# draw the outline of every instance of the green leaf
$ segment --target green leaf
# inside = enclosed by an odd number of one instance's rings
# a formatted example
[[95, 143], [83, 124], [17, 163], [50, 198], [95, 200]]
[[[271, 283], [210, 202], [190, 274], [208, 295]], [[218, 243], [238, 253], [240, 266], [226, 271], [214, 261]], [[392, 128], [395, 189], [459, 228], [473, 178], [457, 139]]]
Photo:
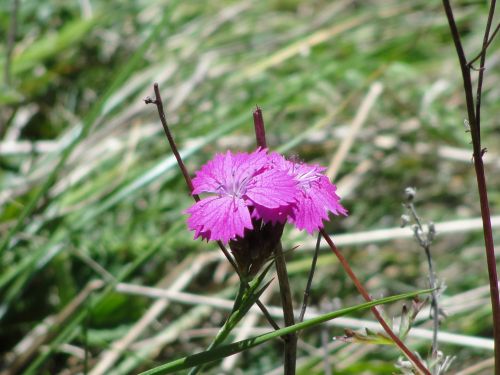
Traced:
[[[265, 291], [272, 281], [267, 282], [263, 287], [258, 290], [259, 287], [273, 263], [270, 263], [259, 276], [254, 279], [245, 288], [245, 283], [243, 280], [240, 285], [239, 291], [234, 303], [233, 309], [229, 317], [212, 342], [209, 346], [207, 350], [214, 348], [223, 343], [224, 340], [228, 337], [230, 333], [246, 314], [264, 291]], [[189, 375], [196, 375], [202, 368], [202, 366], [195, 366], [189, 373]]]

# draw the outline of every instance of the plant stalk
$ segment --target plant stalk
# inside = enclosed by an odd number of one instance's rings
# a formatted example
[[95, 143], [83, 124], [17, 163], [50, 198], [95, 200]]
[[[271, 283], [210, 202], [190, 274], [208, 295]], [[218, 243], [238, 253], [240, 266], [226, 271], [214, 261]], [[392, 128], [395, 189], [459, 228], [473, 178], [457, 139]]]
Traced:
[[[274, 251], [275, 255], [275, 263], [279, 284], [284, 317], [285, 325], [286, 327], [293, 326], [295, 323], [291, 293], [285, 259], [283, 253], [282, 245], [280, 240]], [[296, 366], [297, 334], [295, 333], [290, 333], [284, 337], [284, 375], [294, 375]]]
[[261, 109], [258, 105], [253, 113], [254, 127], [256, 138], [256, 142], [258, 146], [263, 148], [267, 148], [267, 144], [265, 132], [265, 128]]
[[459, 61], [463, 81], [466, 104], [473, 148], [474, 169], [475, 169], [483, 226], [483, 233], [485, 244], [486, 259], [489, 279], [492, 310], [494, 344], [495, 374], [500, 375], [500, 302], [497, 271], [487, 191], [486, 179], [482, 157], [485, 151], [481, 148], [480, 127], [480, 112], [482, 85], [486, 55], [487, 48], [491, 41], [489, 37], [492, 22], [496, 4], [495, 0], [490, 1], [489, 14], [483, 40], [482, 49], [480, 55], [480, 61], [479, 76], [476, 97], [476, 107], [474, 103], [473, 89], [470, 70], [471, 66], [467, 61], [462, 44], [460, 36], [449, 0], [443, 0], [443, 4]]
[[[432, 375], [421, 361], [417, 357], [414, 353], [410, 351], [385, 321], [376, 307], [371, 307], [372, 312], [385, 331], [394, 342], [421, 373], [427, 375]], [[345, 258], [335, 245], [330, 237], [323, 228], [320, 232], [338, 259], [359, 292], [367, 302], [371, 302], [372, 299], [353, 271]]]

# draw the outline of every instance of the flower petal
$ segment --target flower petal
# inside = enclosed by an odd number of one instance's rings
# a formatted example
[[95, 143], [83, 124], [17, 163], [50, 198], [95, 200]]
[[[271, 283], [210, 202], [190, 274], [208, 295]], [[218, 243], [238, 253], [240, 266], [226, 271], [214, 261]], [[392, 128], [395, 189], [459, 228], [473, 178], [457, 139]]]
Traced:
[[330, 182], [326, 176], [322, 176], [319, 180], [310, 184], [307, 189], [303, 190], [290, 216], [290, 221], [294, 223], [298, 229], [304, 229], [311, 234], [316, 230], [323, 228], [323, 220], [328, 220], [328, 212], [330, 211], [336, 215], [347, 215], [347, 211], [339, 202], [339, 197], [335, 194], [336, 187]]
[[254, 205], [254, 209], [252, 213], [252, 217], [257, 219], [261, 219], [266, 223], [270, 222], [274, 224], [279, 223], [284, 224], [291, 213], [292, 213], [293, 205], [281, 206], [277, 208], [269, 208], [262, 206], [258, 205]]
[[323, 220], [328, 218], [327, 214], [322, 205], [318, 205], [318, 202], [310, 195], [303, 194], [301, 198], [297, 202], [289, 218], [289, 219], [299, 230], [305, 229], [310, 235], [316, 230], [323, 227]]
[[222, 188], [241, 185], [244, 180], [249, 178], [255, 173], [264, 167], [267, 162], [267, 158], [266, 151], [260, 148], [251, 154], [245, 153], [240, 153], [232, 154], [230, 150], [223, 154], [217, 154], [213, 159], [209, 161], [197, 172], [193, 182], [194, 189], [192, 194], [198, 194], [205, 192], [220, 193]]
[[347, 216], [348, 212], [340, 203], [340, 197], [336, 193], [336, 186], [325, 176], [321, 176], [317, 184], [313, 186], [311, 193], [315, 195], [323, 201], [324, 206], [326, 210], [331, 211], [335, 215], [342, 215]]
[[216, 154], [214, 158], [206, 163], [196, 174], [196, 177], [193, 178], [193, 185], [194, 187], [193, 194], [199, 194], [203, 192], [208, 192], [217, 193], [219, 189], [223, 182], [224, 176], [224, 166], [226, 158], [231, 158], [230, 151], [227, 155], [221, 154]]
[[212, 240], [220, 240], [225, 244], [237, 236], [243, 237], [245, 228], [251, 229], [253, 228], [249, 211], [243, 200], [227, 196], [220, 197], [216, 196], [203, 199], [192, 206], [185, 212], [191, 215], [187, 221], [189, 229], [195, 231], [195, 239], [201, 236], [203, 239]]
[[294, 201], [298, 193], [297, 184], [293, 177], [287, 174], [286, 172], [275, 169], [268, 169], [261, 173], [253, 176], [247, 187], [246, 197], [257, 205], [269, 208], [276, 208], [288, 205]]

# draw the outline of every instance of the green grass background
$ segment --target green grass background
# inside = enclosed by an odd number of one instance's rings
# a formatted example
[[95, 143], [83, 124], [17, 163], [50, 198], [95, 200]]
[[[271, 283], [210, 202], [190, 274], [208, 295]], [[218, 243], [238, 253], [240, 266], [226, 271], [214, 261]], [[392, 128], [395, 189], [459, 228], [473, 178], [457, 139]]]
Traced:
[[[20, 1], [17, 31], [7, 83], [5, 77], [7, 43], [0, 43], [0, 234], [6, 248], [0, 254], [0, 349], [3, 365], [10, 363], [15, 346], [50, 317], [58, 317], [94, 279], [103, 279], [107, 287], [94, 291], [63, 320], [51, 325], [43, 350], [37, 351], [22, 372], [38, 374], [68, 374], [94, 371], [104, 356], [148, 311], [154, 300], [115, 291], [116, 281], [169, 288], [185, 274], [193, 277], [182, 289], [195, 295], [232, 297], [237, 289], [235, 276], [224, 260], [218, 258], [193, 271], [202, 254], [218, 254], [215, 245], [193, 240], [185, 225], [183, 212], [192, 202], [164, 137], [154, 106], [144, 105], [143, 98], [153, 95], [152, 82], [159, 82], [172, 131], [192, 173], [216, 152], [254, 149], [252, 111], [256, 104], [263, 108], [269, 147], [306, 161], [328, 166], [342, 143], [371, 86], [378, 81], [383, 88], [335, 177], [350, 217], [333, 219], [326, 226], [331, 234], [340, 235], [400, 226], [404, 187], [417, 187], [417, 209], [423, 218], [437, 223], [480, 216], [470, 145], [464, 122], [466, 114], [458, 63], [442, 8], [439, 1], [219, 1]], [[488, 284], [480, 230], [459, 227], [456, 232], [438, 235], [432, 249], [438, 277], [448, 286], [441, 300], [451, 299], [450, 315], [442, 324], [442, 330], [470, 336], [492, 337], [488, 291], [467, 292]], [[205, 348], [228, 313], [196, 302], [192, 305], [171, 301], [118, 357], [108, 374], [132, 374]], [[359, 238], [339, 247], [374, 296], [390, 295], [428, 287], [424, 253], [410, 237], [365, 242]], [[384, 374], [392, 372], [399, 353], [391, 347], [333, 342], [330, 338], [344, 334], [339, 326], [302, 333], [298, 354], [301, 373], [325, 373], [325, 360], [335, 374]], [[500, 155], [500, 79], [498, 42], [493, 42], [489, 51], [483, 98], [482, 131], [492, 215], [499, 213]], [[311, 306], [324, 312], [362, 302], [329, 250], [323, 248], [311, 296]], [[300, 306], [315, 239], [288, 229], [283, 239], [287, 248], [300, 247], [288, 256], [295, 306]], [[487, 15], [487, 2], [459, 2], [453, 5], [469, 58], [479, 53]], [[280, 373], [281, 345], [277, 342], [253, 349], [237, 359], [232, 373]], [[457, 356], [450, 374], [492, 357], [493, 351], [461, 343], [441, 344], [444, 354]], [[10, 0], [0, 5], [0, 39], [5, 42], [12, 14]], [[409, 337], [407, 344], [426, 358], [431, 342]], [[275, 286], [267, 304], [279, 305], [279, 295]], [[429, 329], [431, 325], [424, 313], [416, 325]], [[259, 319], [254, 332], [267, 328], [266, 321]], [[402, 306], [395, 305], [387, 313], [397, 315]], [[220, 374], [217, 365], [208, 371]], [[356, 317], [372, 319], [368, 313]], [[163, 334], [170, 338], [154, 341]]]

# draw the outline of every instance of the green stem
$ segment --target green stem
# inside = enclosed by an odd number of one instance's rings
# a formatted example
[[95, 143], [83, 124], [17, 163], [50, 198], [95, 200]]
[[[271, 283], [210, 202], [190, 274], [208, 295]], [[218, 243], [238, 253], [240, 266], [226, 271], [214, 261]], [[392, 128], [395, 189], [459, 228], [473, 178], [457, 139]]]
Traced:
[[[280, 289], [285, 324], [286, 328], [295, 324], [293, 307], [291, 293], [286, 266], [281, 241], [279, 241], [274, 251], [275, 253], [275, 263]], [[284, 345], [284, 371], [285, 375], [295, 375], [296, 363], [297, 337], [296, 333], [291, 333], [285, 336]]]
[[[243, 297], [245, 293], [246, 288], [245, 283], [241, 282], [239, 288], [237, 296], [236, 296], [232, 312], [211, 343], [206, 350], [208, 351], [222, 344], [229, 335], [239, 321], [243, 316], [240, 317], [240, 319], [234, 319], [236, 314], [238, 313], [238, 306], [241, 305]], [[189, 375], [195, 375], [205, 367], [203, 365], [199, 365], [192, 368], [188, 374]]]

